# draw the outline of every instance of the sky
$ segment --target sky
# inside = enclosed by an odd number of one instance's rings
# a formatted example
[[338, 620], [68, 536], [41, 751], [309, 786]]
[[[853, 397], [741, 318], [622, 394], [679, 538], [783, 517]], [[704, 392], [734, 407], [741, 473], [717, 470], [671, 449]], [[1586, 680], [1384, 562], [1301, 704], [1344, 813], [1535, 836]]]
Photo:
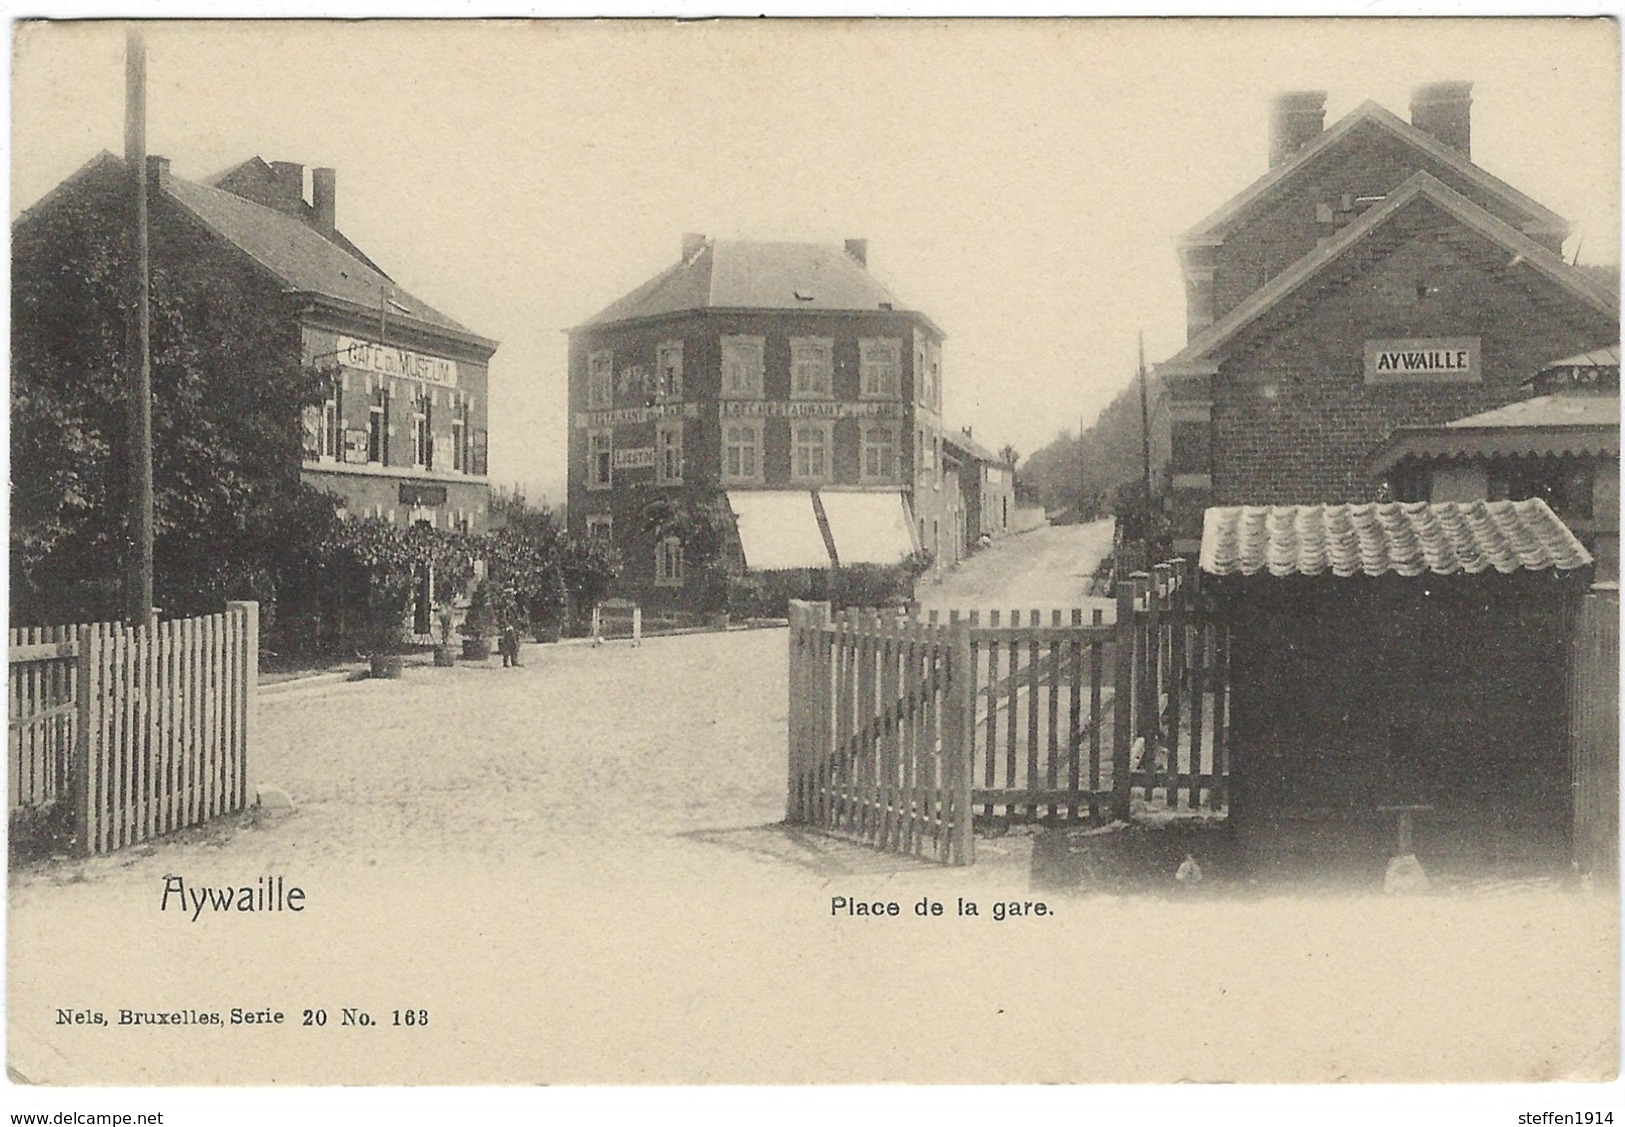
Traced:
[[[176, 175], [201, 179], [251, 156], [337, 168], [338, 226], [406, 289], [500, 345], [491, 365], [491, 475], [540, 499], [563, 500], [567, 329], [676, 261], [682, 235], [830, 242], [867, 237], [871, 272], [944, 329], [944, 418], [995, 450], [1008, 442], [1024, 455], [1089, 421], [1134, 376], [1138, 333], [1153, 363], [1184, 344], [1184, 300], [1173, 240], [1267, 170], [1268, 99], [1283, 90], [1326, 89], [1328, 126], [1369, 98], [1407, 118], [1410, 89], [1427, 81], [1471, 80], [1474, 161], [1574, 222], [1581, 262], [1619, 262], [1620, 50], [1616, 25], [1602, 20], [1187, 20], [221, 22], [150, 25], [148, 151], [169, 157]], [[19, 24], [13, 47], [11, 205], [13, 218], [101, 149], [122, 151], [124, 38], [122, 24]]]

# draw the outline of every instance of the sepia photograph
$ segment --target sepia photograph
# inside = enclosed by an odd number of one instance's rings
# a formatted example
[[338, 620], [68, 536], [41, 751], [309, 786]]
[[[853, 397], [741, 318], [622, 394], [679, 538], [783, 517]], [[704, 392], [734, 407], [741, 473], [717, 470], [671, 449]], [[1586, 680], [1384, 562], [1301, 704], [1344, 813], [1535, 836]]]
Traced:
[[[882, 1108], [988, 1107], [1044, 1084], [1053, 1109], [1196, 1111], [1208, 1100], [1267, 1122], [1338, 1094], [1349, 1122], [1462, 1099], [1489, 1121], [1611, 1124], [1619, 1071], [1620, 26], [1613, 17], [1578, 18], [47, 19], [11, 22], [6, 1059], [12, 1108], [142, 1124], [185, 1088], [199, 1122], [225, 1113], [234, 1088], [302, 1090], [301, 1115], [457, 1118], [540, 1087], [631, 1092], [761, 1089], [756, 1115], [885, 1084]], [[486, 1106], [435, 1101], [496, 1086], [511, 1095]]]

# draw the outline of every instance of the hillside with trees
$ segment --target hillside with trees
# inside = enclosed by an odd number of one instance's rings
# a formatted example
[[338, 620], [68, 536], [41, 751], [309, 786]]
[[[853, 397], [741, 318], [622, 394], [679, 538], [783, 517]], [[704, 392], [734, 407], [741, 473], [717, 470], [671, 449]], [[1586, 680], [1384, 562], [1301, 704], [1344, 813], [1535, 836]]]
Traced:
[[[1140, 392], [1137, 379], [1131, 378], [1082, 435], [1064, 432], [1025, 460], [1018, 475], [1024, 492], [1053, 514], [1068, 509], [1079, 519], [1093, 519], [1114, 513], [1114, 491], [1123, 490], [1117, 509], [1130, 493], [1138, 498], [1143, 477]], [[1154, 490], [1160, 494], [1168, 460], [1169, 437], [1168, 418], [1160, 383], [1153, 375], [1149, 380], [1153, 477]]]

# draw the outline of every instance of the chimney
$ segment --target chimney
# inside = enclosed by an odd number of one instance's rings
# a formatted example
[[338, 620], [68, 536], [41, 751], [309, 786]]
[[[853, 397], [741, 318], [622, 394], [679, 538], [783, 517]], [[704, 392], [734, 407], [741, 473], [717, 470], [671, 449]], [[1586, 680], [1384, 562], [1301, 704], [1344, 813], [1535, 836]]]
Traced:
[[1272, 100], [1269, 163], [1272, 168], [1280, 165], [1321, 134], [1324, 126], [1326, 91], [1298, 91], [1280, 94]]
[[681, 261], [686, 262], [701, 251], [706, 244], [706, 235], [698, 233], [686, 233], [682, 236], [681, 247]]
[[161, 191], [167, 183], [170, 175], [170, 161], [167, 157], [152, 155], [148, 155], [146, 167], [149, 191]]
[[274, 161], [271, 166], [279, 193], [286, 202], [304, 202], [303, 180], [304, 169], [302, 164], [282, 161]]
[[1459, 152], [1464, 157], [1470, 157], [1470, 113], [1472, 82], [1445, 81], [1423, 85], [1413, 91], [1410, 107], [1412, 125]]
[[332, 235], [336, 228], [336, 170], [319, 167], [312, 170], [312, 201], [315, 225], [325, 234]]
[[862, 266], [867, 267], [867, 248], [868, 240], [864, 238], [847, 238], [844, 244], [846, 252]]

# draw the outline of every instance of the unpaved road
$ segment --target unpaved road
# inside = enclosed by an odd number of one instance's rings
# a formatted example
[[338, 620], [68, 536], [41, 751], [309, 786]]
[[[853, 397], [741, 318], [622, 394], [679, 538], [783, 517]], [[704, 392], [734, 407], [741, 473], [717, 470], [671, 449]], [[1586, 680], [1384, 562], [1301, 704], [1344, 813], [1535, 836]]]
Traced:
[[1032, 609], [1048, 612], [1054, 609], [1102, 608], [1111, 622], [1115, 609], [1111, 600], [1089, 598], [1088, 583], [1101, 559], [1111, 552], [1113, 523], [1110, 519], [1081, 525], [1041, 527], [1027, 533], [997, 540], [944, 574], [940, 582], [922, 582], [917, 597], [926, 610], [1020, 610], [1024, 616]]

